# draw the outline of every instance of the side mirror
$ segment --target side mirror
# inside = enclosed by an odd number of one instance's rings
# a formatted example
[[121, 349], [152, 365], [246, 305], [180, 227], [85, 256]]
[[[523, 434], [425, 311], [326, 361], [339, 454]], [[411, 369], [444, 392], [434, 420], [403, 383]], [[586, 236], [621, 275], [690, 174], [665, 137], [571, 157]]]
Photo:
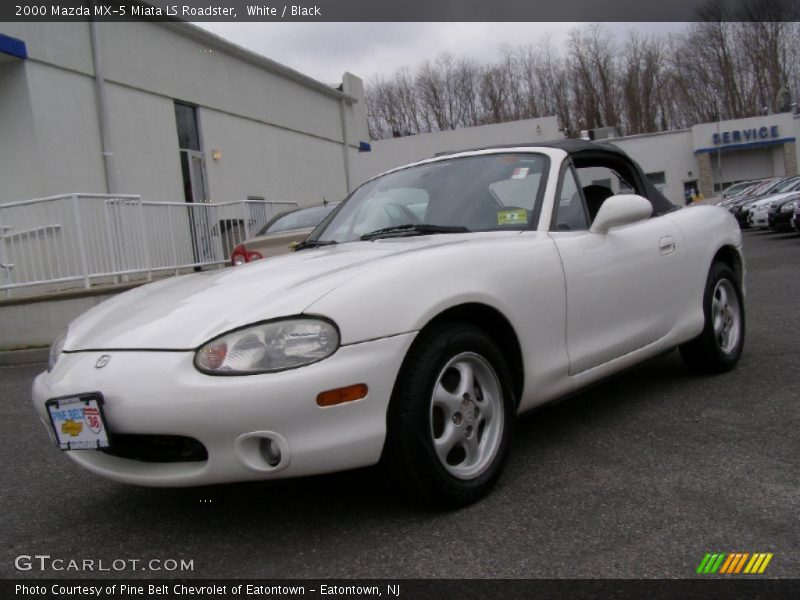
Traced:
[[605, 234], [612, 228], [636, 222], [648, 218], [652, 213], [652, 207], [651, 202], [641, 196], [633, 194], [622, 194], [612, 196], [605, 200], [601, 206], [590, 228], [590, 232]]

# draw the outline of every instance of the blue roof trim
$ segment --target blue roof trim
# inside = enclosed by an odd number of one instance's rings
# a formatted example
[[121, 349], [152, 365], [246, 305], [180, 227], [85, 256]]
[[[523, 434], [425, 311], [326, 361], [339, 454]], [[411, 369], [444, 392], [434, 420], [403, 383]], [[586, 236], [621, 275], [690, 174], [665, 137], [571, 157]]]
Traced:
[[719, 151], [723, 152], [748, 149], [778, 145], [797, 141], [795, 137], [790, 137], [788, 138], [772, 139], [761, 141], [742, 144], [731, 144], [705, 148], [696, 149], [694, 152], [695, 155], [703, 153], [715, 153]]
[[5, 53], [25, 60], [28, 56], [25, 42], [21, 40], [2, 34], [0, 34], [0, 53]]

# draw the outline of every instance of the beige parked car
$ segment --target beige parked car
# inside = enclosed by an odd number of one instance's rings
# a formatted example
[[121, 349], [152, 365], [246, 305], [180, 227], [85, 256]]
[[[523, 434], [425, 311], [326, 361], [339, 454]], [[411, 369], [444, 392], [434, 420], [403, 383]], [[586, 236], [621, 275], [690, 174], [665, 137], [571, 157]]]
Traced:
[[294, 245], [304, 240], [323, 219], [329, 215], [338, 204], [338, 202], [313, 207], [296, 209], [278, 214], [274, 217], [252, 238], [235, 247], [231, 256], [231, 264], [235, 266], [261, 259], [288, 253]]

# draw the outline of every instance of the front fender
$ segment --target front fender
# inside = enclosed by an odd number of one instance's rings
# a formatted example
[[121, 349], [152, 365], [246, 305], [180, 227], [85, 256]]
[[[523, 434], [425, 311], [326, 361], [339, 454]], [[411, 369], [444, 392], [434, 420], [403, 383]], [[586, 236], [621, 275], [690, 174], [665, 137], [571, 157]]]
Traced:
[[438, 315], [450, 308], [467, 303], [486, 304], [504, 315], [516, 332], [523, 358], [528, 392], [523, 392], [523, 400], [531, 392], [530, 382], [536, 381], [537, 393], [545, 393], [549, 385], [563, 378], [568, 366], [565, 342], [566, 296], [563, 270], [554, 244], [546, 233], [523, 232], [498, 238], [471, 241], [434, 248], [424, 252], [393, 256], [376, 269], [364, 272], [313, 303], [305, 312], [330, 317], [339, 327], [344, 345], [421, 330]]

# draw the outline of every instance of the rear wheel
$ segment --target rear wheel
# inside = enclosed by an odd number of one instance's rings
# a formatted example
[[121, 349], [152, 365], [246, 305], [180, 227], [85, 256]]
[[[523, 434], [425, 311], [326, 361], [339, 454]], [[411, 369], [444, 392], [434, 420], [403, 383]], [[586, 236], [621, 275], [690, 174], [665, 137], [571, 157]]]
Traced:
[[689, 369], [699, 373], [720, 373], [730, 370], [737, 364], [742, 352], [745, 333], [745, 318], [743, 298], [740, 284], [728, 265], [717, 261], [711, 267], [706, 285], [703, 304], [705, 319], [704, 330], [698, 337], [680, 347], [681, 354]]
[[387, 435], [382, 465], [391, 483], [407, 495], [431, 504], [452, 507], [467, 505], [483, 497], [496, 482], [504, 464], [513, 427], [516, 408], [510, 376], [500, 351], [483, 331], [467, 324], [444, 322], [421, 332], [404, 363], [394, 389], [387, 420]]

